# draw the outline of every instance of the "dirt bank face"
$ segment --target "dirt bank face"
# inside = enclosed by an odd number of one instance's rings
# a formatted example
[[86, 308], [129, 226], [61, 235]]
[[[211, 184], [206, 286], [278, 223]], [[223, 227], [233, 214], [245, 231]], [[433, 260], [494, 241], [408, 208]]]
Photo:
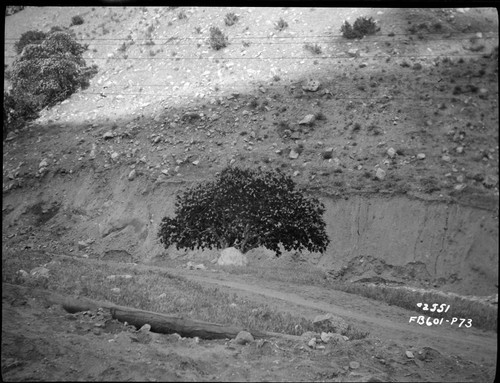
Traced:
[[[380, 276], [418, 286], [438, 288], [465, 295], [489, 295], [497, 292], [498, 270], [498, 217], [496, 212], [457, 204], [430, 202], [398, 196], [390, 198], [354, 195], [349, 198], [323, 198], [326, 208], [325, 219], [331, 243], [325, 253], [304, 255], [306, 259], [326, 270], [342, 272], [352, 280]], [[40, 192], [14, 193], [6, 196], [4, 204], [17, 208], [5, 211], [3, 221], [11, 234], [17, 233], [15, 240], [20, 244], [24, 243], [18, 228], [31, 226], [37, 230], [29, 235], [36, 237], [43, 236], [49, 243], [55, 240], [52, 234], [59, 231], [66, 233], [57, 241], [60, 250], [83, 253], [96, 258], [110, 257], [112, 251], [123, 251], [131, 260], [146, 261], [158, 256], [174, 257], [183, 253], [172, 248], [165, 250], [158, 241], [157, 230], [163, 216], [173, 216], [175, 195], [192, 184], [159, 184], [146, 180], [128, 181], [125, 169], [106, 174], [106, 180], [99, 174], [80, 175], [68, 182], [57, 180], [48, 183]], [[89, 242], [89, 246], [78, 246], [79, 241]], [[217, 252], [206, 251], [212, 259]], [[113, 187], [99, 187], [100, 182]]]

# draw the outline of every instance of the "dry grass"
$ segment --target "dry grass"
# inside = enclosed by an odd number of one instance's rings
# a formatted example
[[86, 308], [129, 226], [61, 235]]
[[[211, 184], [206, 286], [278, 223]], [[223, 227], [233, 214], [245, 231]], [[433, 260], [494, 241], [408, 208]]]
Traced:
[[[25, 252], [14, 255], [10, 254], [2, 260], [2, 278], [3, 282], [28, 284], [32, 287], [38, 287], [64, 294], [85, 296], [92, 299], [108, 301], [117, 304], [155, 312], [184, 316], [198, 320], [253, 329], [299, 335], [306, 331], [336, 331], [331, 325], [314, 325], [309, 319], [277, 311], [270, 306], [257, 304], [249, 300], [223, 292], [216, 288], [206, 288], [195, 282], [163, 271], [149, 270], [139, 270], [130, 265], [73, 258], [65, 258], [55, 257], [53, 262], [46, 267], [50, 269], [50, 277], [46, 279], [29, 279], [25, 282], [15, 274], [21, 269], [28, 271], [42, 264], [49, 262], [51, 257], [39, 252]], [[360, 339], [369, 335], [350, 327], [343, 333], [353, 339]], [[120, 277], [109, 279], [111, 275], [128, 275], [132, 277], [127, 279]], [[119, 294], [113, 292], [112, 288], [120, 288]]]

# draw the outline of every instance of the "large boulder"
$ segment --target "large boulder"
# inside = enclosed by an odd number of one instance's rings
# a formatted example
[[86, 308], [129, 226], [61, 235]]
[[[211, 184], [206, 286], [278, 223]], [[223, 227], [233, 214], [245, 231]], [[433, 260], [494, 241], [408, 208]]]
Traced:
[[220, 257], [218, 259], [217, 264], [224, 266], [228, 265], [241, 266], [246, 266], [248, 262], [246, 256], [237, 249], [233, 247], [230, 247], [222, 250]]

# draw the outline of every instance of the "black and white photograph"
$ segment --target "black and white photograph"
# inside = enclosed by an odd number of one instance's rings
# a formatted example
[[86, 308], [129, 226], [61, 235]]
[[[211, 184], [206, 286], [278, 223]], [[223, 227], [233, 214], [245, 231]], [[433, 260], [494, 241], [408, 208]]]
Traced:
[[287, 6], [153, 5], [110, 0], [92, 5], [8, 5], [4, 7], [3, 175], [2, 192], [2, 306], [1, 377], [4, 382], [49, 381], [234, 382], [492, 382], [497, 378], [499, 235], [498, 9], [471, 2], [469, 7], [432, 7], [332, 6], [303, 2]]

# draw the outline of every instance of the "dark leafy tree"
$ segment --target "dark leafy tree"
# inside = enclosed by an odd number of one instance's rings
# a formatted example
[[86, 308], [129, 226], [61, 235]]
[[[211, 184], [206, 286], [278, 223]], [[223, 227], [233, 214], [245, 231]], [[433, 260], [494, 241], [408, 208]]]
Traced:
[[193, 187], [176, 197], [175, 210], [175, 218], [163, 217], [158, 234], [161, 243], [167, 248], [173, 244], [178, 248], [223, 248], [234, 246], [244, 253], [259, 246], [263, 246], [275, 252], [277, 256], [281, 256], [280, 243], [286, 251], [307, 249], [312, 252], [324, 252], [329, 242], [322, 216], [325, 210], [324, 206], [318, 199], [304, 196], [302, 192], [296, 189], [293, 180], [279, 170], [266, 172], [234, 167], [229, 167], [224, 169], [216, 179]]

